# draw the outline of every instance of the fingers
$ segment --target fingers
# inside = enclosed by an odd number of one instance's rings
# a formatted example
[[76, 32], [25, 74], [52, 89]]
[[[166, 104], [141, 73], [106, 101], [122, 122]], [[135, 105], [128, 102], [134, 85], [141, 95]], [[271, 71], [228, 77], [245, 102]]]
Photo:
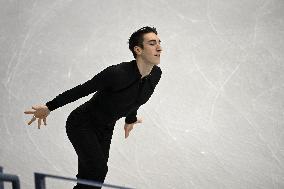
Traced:
[[36, 120], [36, 117], [32, 117], [32, 119], [28, 122], [28, 126], [29, 125]]
[[134, 123], [142, 123], [142, 119], [141, 118], [137, 118], [137, 121]]
[[127, 138], [128, 137], [131, 130], [126, 130], [125, 133], [125, 138]]
[[35, 105], [33, 106], [32, 107], [33, 110], [27, 110], [23, 112], [26, 114], [33, 114], [33, 116], [29, 122], [28, 121], [28, 125], [31, 125], [38, 117], [38, 129], [40, 129], [42, 122], [43, 119], [44, 125], [47, 125], [46, 120], [46, 116], [48, 115], [45, 115], [46, 113], [42, 111], [40, 105]]
[[125, 138], [127, 138], [129, 134], [127, 126], [124, 127], [125, 133]]
[[38, 105], [34, 105], [33, 107], [32, 105], [32, 109], [37, 110], [39, 108]]
[[125, 127], [125, 138], [127, 138], [128, 137], [130, 132], [133, 128], [133, 125], [132, 125]]
[[47, 125], [46, 121], [46, 117], [43, 118], [44, 125]]
[[127, 138], [128, 137], [130, 132], [133, 128], [134, 125], [138, 123], [142, 123], [142, 119], [141, 118], [137, 118], [137, 121], [135, 123], [129, 124], [125, 123], [124, 129], [125, 131], [125, 138]]
[[38, 129], [40, 129], [41, 121], [43, 119], [39, 118], [38, 121]]
[[[43, 119], [44, 125], [47, 125], [46, 121], [46, 117], [44, 118], [38, 118], [38, 128], [39, 130], [42, 123], [42, 121]], [[32, 117], [32, 118], [28, 123], [28, 125], [32, 125], [30, 124], [35, 121], [37, 118], [36, 117]]]
[[25, 114], [33, 114], [37, 111], [29, 110], [24, 111]]

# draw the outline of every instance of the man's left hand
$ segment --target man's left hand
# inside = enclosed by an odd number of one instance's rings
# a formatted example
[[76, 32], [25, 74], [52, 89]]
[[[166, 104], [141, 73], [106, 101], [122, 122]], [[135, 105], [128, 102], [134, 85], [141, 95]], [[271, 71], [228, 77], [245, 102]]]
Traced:
[[128, 137], [130, 132], [133, 128], [134, 124], [141, 123], [142, 123], [142, 119], [141, 118], [137, 118], [137, 121], [133, 123], [129, 124], [125, 123], [124, 127], [125, 133], [125, 139]]

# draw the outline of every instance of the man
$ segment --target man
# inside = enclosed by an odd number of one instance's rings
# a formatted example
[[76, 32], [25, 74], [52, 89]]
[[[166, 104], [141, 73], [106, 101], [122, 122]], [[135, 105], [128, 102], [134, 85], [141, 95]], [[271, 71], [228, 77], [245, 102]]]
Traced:
[[[134, 125], [142, 122], [142, 119], [137, 119], [137, 109], [148, 101], [161, 77], [161, 69], [157, 66], [160, 62], [160, 55], [162, 50], [160, 44], [161, 42], [157, 35], [156, 29], [151, 27], [146, 26], [134, 32], [129, 39], [129, 48], [132, 52], [135, 59], [129, 62], [123, 62], [119, 64], [110, 66], [105, 69], [86, 82], [64, 92], [44, 105], [37, 105], [32, 107], [34, 110], [25, 111], [26, 114], [34, 114], [29, 125], [38, 118], [38, 127], [40, 130], [41, 120], [46, 126], [46, 117], [54, 110], [60, 107], [92, 93], [96, 92], [90, 100], [73, 110], [68, 117], [66, 123], [66, 132], [78, 156], [78, 171], [77, 178], [85, 179], [89, 179], [103, 183], [107, 173], [108, 169], [107, 163], [109, 155], [109, 150], [114, 127], [117, 120], [122, 117], [126, 117], [124, 126], [125, 134], [125, 138], [127, 138]], [[100, 188], [78, 184], [73, 189], [89, 189]]]

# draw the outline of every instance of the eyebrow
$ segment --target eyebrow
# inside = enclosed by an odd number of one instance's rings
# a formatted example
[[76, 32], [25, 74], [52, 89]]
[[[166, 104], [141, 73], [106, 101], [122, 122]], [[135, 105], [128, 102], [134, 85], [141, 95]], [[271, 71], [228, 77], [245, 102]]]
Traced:
[[[150, 40], [147, 42], [156, 42], [156, 40]], [[158, 41], [161, 43], [161, 40]]]

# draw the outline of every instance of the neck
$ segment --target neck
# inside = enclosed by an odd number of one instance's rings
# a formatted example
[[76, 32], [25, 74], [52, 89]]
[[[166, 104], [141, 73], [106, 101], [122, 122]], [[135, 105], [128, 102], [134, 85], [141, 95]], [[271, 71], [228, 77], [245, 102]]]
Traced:
[[154, 65], [149, 63], [138, 57], [137, 58], [136, 60], [139, 71], [142, 76], [141, 78], [145, 77], [145, 76], [149, 75]]

